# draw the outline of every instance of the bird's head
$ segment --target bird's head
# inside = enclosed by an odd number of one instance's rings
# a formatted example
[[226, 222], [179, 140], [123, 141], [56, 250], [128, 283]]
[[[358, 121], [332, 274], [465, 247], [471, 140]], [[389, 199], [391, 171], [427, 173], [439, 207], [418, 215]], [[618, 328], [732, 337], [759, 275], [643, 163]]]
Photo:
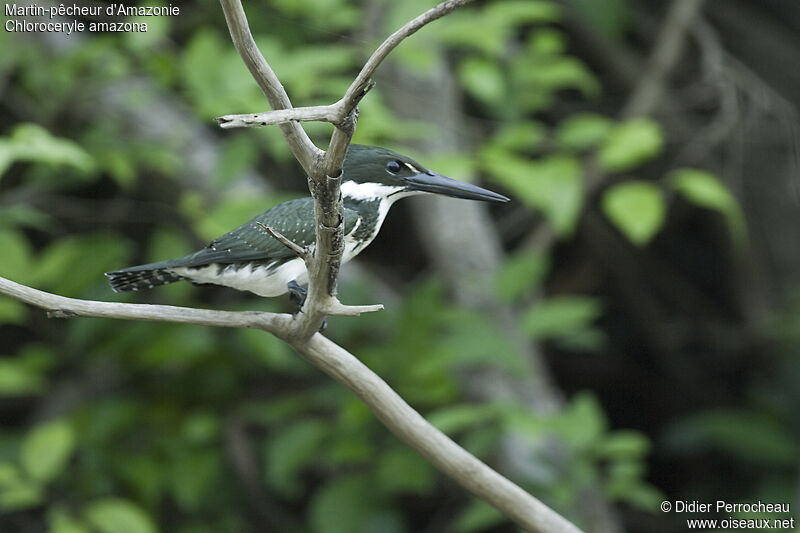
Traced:
[[430, 193], [466, 199], [500, 202], [508, 202], [509, 198], [469, 183], [459, 181], [429, 170], [410, 158], [387, 149], [371, 146], [351, 145], [344, 162], [344, 174], [341, 188], [343, 196], [359, 200], [391, 200], [415, 194]]

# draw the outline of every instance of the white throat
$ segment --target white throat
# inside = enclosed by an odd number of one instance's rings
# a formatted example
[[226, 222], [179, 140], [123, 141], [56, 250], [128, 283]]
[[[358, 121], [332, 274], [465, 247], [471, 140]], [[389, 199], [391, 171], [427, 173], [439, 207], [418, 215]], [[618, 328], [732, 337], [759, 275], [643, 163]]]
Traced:
[[399, 186], [393, 186], [375, 183], [358, 183], [349, 179], [341, 184], [341, 192], [343, 196], [355, 200], [365, 201], [384, 200], [388, 200], [393, 201], [409, 194], [402, 192], [403, 187]]

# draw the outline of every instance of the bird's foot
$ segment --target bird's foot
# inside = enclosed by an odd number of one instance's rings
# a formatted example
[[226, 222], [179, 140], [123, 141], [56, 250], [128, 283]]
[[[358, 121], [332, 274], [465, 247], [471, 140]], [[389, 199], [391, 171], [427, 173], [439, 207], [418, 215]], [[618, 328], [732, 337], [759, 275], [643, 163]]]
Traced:
[[307, 289], [301, 287], [294, 279], [287, 284], [290, 300], [290, 301], [296, 304], [297, 308], [296, 313], [300, 311], [305, 302], [307, 295]]
[[[294, 280], [292, 280], [287, 285], [290, 301], [296, 304], [297, 307], [294, 313], [295, 314], [300, 312], [305, 302], [308, 293], [307, 289], [302, 287]], [[323, 320], [319, 330], [321, 332], [325, 330], [327, 326], [327, 320]]]

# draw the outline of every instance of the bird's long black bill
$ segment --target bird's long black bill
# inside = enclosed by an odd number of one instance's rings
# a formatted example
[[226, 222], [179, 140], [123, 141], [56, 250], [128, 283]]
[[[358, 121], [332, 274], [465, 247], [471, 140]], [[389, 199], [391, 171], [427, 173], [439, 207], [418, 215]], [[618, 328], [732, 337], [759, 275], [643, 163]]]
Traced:
[[499, 202], [508, 202], [510, 199], [502, 195], [466, 182], [459, 181], [431, 171], [427, 173], [421, 173], [406, 179], [409, 189], [444, 195], [457, 198], [476, 200]]

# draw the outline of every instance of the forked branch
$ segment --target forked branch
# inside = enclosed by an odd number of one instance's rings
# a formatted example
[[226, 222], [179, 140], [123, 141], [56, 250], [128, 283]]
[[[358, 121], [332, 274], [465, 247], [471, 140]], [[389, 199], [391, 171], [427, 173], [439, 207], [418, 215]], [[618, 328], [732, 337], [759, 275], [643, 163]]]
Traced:
[[[40, 291], [0, 278], [0, 293], [47, 310], [52, 318], [95, 317], [172, 322], [210, 326], [262, 329], [287, 342], [304, 358], [355, 393], [392, 432], [467, 490], [492, 505], [526, 531], [542, 533], [580, 533], [579, 529], [538, 500], [470, 454], [425, 420], [381, 379], [354, 356], [316, 332], [327, 314], [352, 315], [382, 309], [381, 305], [345, 306], [336, 298], [336, 281], [344, 247], [343, 214], [340, 190], [343, 161], [358, 119], [357, 105], [372, 85], [371, 77], [388, 54], [404, 39], [428, 23], [445, 15], [471, 0], [447, 0], [414, 19], [390, 36], [371, 56], [341, 100], [331, 106], [294, 109], [281, 83], [255, 45], [240, 0], [220, 0], [236, 48], [274, 110], [264, 115], [225, 116], [221, 126], [248, 125], [247, 121], [256, 117], [266, 124], [278, 124], [294, 154], [308, 175], [312, 194], [315, 200], [316, 242], [313, 255], [272, 228], [262, 228], [306, 261], [309, 274], [309, 293], [299, 318], [284, 314], [253, 312], [233, 312], [153, 305], [101, 302], [67, 298]], [[300, 124], [304, 120], [321, 120], [336, 125], [328, 150], [324, 152], [315, 147]]]
[[[342, 99], [330, 105], [296, 108], [277, 107], [270, 101], [274, 111], [252, 114], [234, 114], [221, 116], [216, 119], [222, 128], [255, 127], [284, 124], [289, 122], [318, 121], [340, 124], [374, 85], [372, 77], [385, 59], [403, 40], [412, 35], [424, 26], [471, 2], [473, 0], [446, 0], [411, 20], [393, 33], [373, 52], [345, 93]], [[243, 56], [245, 62], [249, 60]], [[255, 68], [250, 68], [252, 73]], [[261, 69], [256, 68], [257, 73]]]

